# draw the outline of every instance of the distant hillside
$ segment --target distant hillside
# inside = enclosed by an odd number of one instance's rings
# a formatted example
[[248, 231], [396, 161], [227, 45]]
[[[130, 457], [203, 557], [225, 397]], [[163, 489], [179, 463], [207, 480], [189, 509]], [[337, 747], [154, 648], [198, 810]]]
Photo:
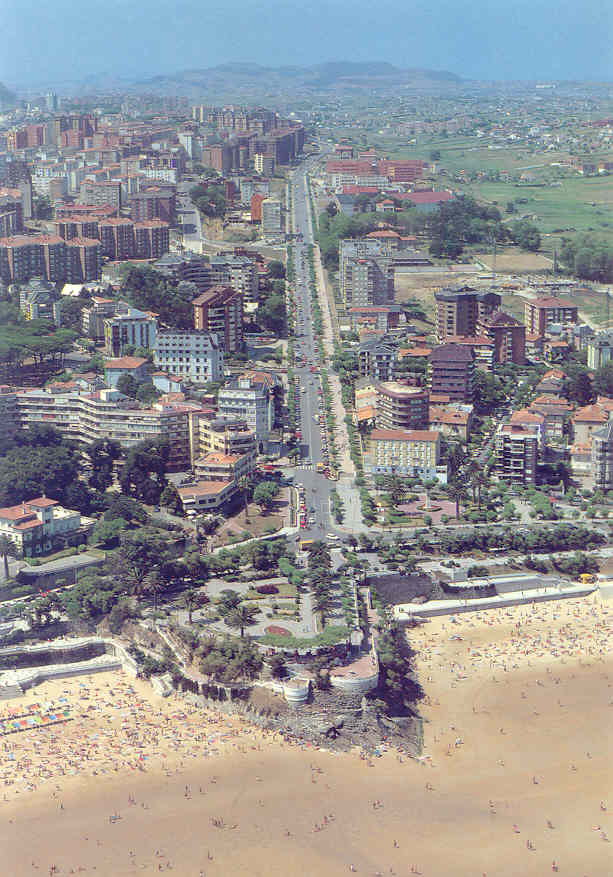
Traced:
[[385, 62], [360, 62], [338, 61], [303, 67], [296, 66], [270, 67], [249, 63], [230, 63], [208, 68], [188, 70], [150, 78], [133, 83], [132, 90], [180, 94], [192, 98], [217, 95], [236, 94], [237, 98], [258, 93], [269, 96], [280, 93], [285, 95], [349, 89], [354, 92], [374, 86], [391, 87], [398, 85], [429, 89], [453, 86], [462, 82], [460, 77], [448, 71], [435, 71], [424, 69], [402, 69]]

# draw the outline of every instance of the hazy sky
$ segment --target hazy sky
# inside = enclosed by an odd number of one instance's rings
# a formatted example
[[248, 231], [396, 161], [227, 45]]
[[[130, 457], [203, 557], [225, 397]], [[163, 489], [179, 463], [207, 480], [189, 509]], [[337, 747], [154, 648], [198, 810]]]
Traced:
[[265, 65], [310, 64], [333, 60], [381, 60], [405, 67], [414, 66], [448, 70], [468, 78], [497, 79], [574, 79], [613, 80], [613, 0], [407, 0], [303, 0], [295, 4], [281, 0], [117, 0], [0, 0], [0, 80], [13, 84], [45, 83], [105, 72], [128, 76], [167, 73], [233, 61], [250, 61]]

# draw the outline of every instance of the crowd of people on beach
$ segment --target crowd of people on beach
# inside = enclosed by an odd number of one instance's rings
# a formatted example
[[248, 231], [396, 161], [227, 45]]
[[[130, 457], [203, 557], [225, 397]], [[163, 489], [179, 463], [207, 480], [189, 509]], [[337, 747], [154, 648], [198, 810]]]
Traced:
[[[68, 724], [46, 726], [37, 723], [23, 728], [24, 732], [3, 737], [0, 743], [1, 758], [0, 775], [5, 801], [13, 794], [36, 790], [43, 782], [52, 781], [56, 783], [66, 776], [103, 776], [126, 771], [144, 771], [156, 766], [163, 769], [177, 759], [198, 759], [218, 756], [228, 747], [245, 748], [254, 745], [253, 727], [240, 718], [230, 717], [190, 705], [176, 696], [155, 704], [141, 696], [126, 676], [117, 672], [112, 679], [90, 676], [77, 683], [66, 684], [56, 698], [45, 703], [45, 710], [70, 710], [72, 721]], [[11, 711], [7, 708], [5, 715], [8, 720]]]

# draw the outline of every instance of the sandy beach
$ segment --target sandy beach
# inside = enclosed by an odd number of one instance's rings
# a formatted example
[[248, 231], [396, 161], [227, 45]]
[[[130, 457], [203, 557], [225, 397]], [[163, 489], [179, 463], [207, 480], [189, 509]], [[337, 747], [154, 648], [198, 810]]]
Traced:
[[613, 729], [613, 673], [611, 647], [613, 609], [592, 597], [435, 619], [409, 633], [426, 696], [423, 757], [418, 762], [389, 752], [370, 761], [355, 754], [326, 753], [253, 729], [247, 722], [189, 708], [182, 700], [157, 698], [148, 686], [117, 673], [46, 683], [21, 699], [0, 704], [0, 718], [9, 707], [68, 704], [73, 718], [64, 724], [2, 736], [1, 844], [6, 875], [63, 874], [127, 875], [168, 871], [181, 875], [265, 875], [420, 874], [438, 877], [542, 875], [553, 871], [573, 877], [609, 877], [613, 872], [613, 780], [611, 733]]

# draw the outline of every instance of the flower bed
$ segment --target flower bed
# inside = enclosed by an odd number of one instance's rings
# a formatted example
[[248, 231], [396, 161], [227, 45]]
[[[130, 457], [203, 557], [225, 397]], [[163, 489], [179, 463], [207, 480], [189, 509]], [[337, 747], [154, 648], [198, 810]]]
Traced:
[[265, 628], [265, 633], [271, 635], [275, 636], [290, 637], [291, 635], [290, 631], [282, 627], [275, 625], [271, 625]]

